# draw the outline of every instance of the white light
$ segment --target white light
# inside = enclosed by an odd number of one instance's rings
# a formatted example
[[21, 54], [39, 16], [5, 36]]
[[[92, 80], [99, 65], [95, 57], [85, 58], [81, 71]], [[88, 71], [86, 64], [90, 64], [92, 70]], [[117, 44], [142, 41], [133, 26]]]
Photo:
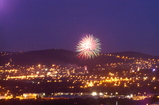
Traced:
[[92, 92], [92, 96], [96, 96], [97, 94], [97, 92]]
[[99, 93], [99, 95], [103, 95], [103, 93]]
[[27, 95], [26, 94], [23, 95], [26, 99]]
[[157, 70], [155, 69], [153, 69], [153, 72]]
[[51, 72], [47, 72], [47, 75], [51, 75]]
[[130, 97], [133, 97], [133, 94], [131, 94]]

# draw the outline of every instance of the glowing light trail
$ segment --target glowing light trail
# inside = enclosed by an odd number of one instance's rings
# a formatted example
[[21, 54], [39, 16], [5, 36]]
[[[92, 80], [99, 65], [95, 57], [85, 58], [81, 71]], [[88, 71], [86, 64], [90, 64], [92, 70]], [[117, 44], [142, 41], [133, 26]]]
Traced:
[[87, 35], [80, 40], [76, 47], [76, 51], [79, 52], [77, 56], [78, 56], [78, 58], [86, 59], [90, 59], [96, 57], [94, 56], [98, 56], [101, 49], [101, 45], [100, 40], [92, 35], [89, 34]]

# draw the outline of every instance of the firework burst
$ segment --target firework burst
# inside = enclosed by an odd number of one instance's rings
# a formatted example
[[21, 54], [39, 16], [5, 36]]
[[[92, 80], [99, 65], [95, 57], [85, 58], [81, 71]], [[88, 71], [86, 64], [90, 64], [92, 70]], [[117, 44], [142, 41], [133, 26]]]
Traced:
[[98, 56], [101, 48], [100, 40], [92, 35], [89, 34], [87, 35], [80, 40], [76, 47], [76, 51], [79, 52], [77, 56], [78, 56], [78, 58], [86, 59], [90, 59], [96, 57], [94, 56]]

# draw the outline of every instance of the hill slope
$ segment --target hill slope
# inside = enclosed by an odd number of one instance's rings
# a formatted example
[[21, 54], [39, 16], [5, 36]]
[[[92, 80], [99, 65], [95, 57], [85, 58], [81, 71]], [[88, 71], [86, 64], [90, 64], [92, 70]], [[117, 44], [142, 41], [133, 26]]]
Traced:
[[99, 56], [93, 59], [87, 60], [82, 60], [77, 58], [77, 53], [75, 52], [70, 51], [62, 49], [48, 49], [46, 50], [31, 51], [27, 52], [13, 53], [3, 56], [0, 56], [0, 65], [4, 65], [6, 63], [10, 61], [12, 61], [11, 63], [15, 65], [34, 65], [41, 64], [50, 65], [55, 63], [56, 64], [65, 65], [69, 64], [86, 65], [84, 64], [90, 65], [103, 64], [108, 63], [125, 62], [131, 62], [134, 60], [128, 60], [122, 59], [116, 56], [135, 57], [135, 58], [150, 59], [157, 59], [157, 57], [145, 54], [141, 54], [143, 53], [128, 51], [130, 52], [122, 52], [106, 54], [102, 54]]

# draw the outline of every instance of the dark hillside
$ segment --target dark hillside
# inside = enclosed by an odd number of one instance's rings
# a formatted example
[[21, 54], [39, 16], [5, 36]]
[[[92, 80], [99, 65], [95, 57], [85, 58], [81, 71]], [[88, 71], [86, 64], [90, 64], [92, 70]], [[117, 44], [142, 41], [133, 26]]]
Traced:
[[50, 65], [55, 63], [56, 64], [65, 65], [69, 64], [86, 65], [91, 65], [102, 64], [109, 63], [126, 62], [133, 62], [133, 60], [126, 60], [119, 58], [116, 57], [117, 55], [122, 56], [133, 57], [135, 58], [150, 59], [148, 58], [152, 59], [159, 58], [159, 57], [151, 56], [152, 55], [142, 54], [143, 53], [128, 51], [130, 52], [126, 52], [110, 53], [114, 56], [109, 56], [106, 54], [101, 54], [100, 56], [93, 58], [95, 59], [84, 60], [78, 59], [76, 55], [78, 54], [75, 52], [70, 51], [62, 49], [46, 49], [48, 50], [44, 50], [32, 51], [26, 52], [14, 53], [3, 56], [0, 56], [0, 65], [3, 65], [11, 61], [11, 64], [18, 65], [34, 65], [41, 64]]

